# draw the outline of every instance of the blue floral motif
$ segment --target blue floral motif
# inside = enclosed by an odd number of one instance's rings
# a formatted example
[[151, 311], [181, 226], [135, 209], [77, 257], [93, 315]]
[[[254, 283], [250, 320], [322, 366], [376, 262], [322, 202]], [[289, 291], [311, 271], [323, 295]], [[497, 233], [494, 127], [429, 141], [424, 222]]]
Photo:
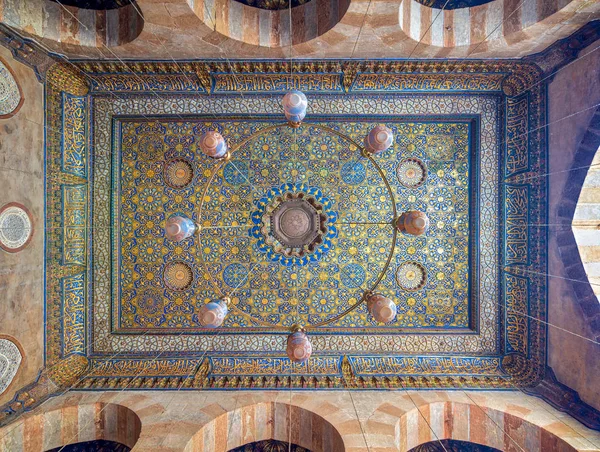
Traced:
[[357, 288], [361, 287], [365, 280], [366, 276], [365, 271], [363, 267], [357, 264], [349, 264], [342, 268], [341, 277], [341, 281], [343, 285], [349, 288]]
[[436, 238], [429, 243], [429, 255], [432, 260], [438, 262], [446, 262], [453, 253], [453, 245], [451, 241], [439, 238]]
[[276, 264], [269, 264], [265, 265], [260, 265], [253, 269], [251, 277], [250, 286], [252, 289], [261, 288], [265, 287], [271, 289], [275, 289], [279, 288], [280, 284], [277, 273], [278, 272], [278, 268]]
[[313, 297], [312, 296], [311, 302], [312, 306], [316, 312], [321, 313], [326, 313], [330, 311], [333, 304], [329, 297], [331, 292], [324, 290], [316, 290]]
[[271, 312], [276, 309], [277, 299], [275, 293], [272, 291], [258, 291], [253, 294], [254, 305], [259, 312]]
[[223, 272], [223, 279], [226, 284], [230, 287], [234, 288], [238, 288], [243, 286], [247, 284], [248, 280], [248, 269], [243, 265], [238, 263], [234, 263], [227, 266]]
[[453, 194], [450, 189], [445, 187], [441, 187], [436, 189], [433, 193], [430, 198], [430, 203], [436, 210], [445, 212], [451, 210], [453, 203]]
[[249, 176], [248, 166], [246, 162], [239, 160], [230, 160], [225, 166], [223, 170], [223, 174], [225, 179], [229, 184], [234, 185], [238, 185], [248, 183], [249, 179], [248, 174]]
[[138, 193], [139, 199], [139, 203], [142, 208], [147, 211], [155, 211], [159, 209], [162, 205], [162, 195], [157, 188], [153, 187], [145, 187]]
[[141, 261], [148, 263], [156, 262], [158, 260], [162, 258], [163, 252], [163, 247], [161, 243], [156, 240], [146, 240], [138, 242], [138, 255]]
[[346, 183], [351, 185], [355, 185], [359, 184], [363, 182], [366, 176], [366, 169], [362, 162], [356, 161], [349, 161], [342, 166], [341, 173], [342, 180]]

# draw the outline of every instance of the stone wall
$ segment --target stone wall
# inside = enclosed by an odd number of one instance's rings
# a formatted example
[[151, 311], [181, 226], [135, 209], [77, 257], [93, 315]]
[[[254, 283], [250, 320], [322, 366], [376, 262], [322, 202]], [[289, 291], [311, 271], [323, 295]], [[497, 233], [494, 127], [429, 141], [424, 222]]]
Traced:
[[[268, 11], [252, 8], [249, 14], [241, 14], [242, 4], [234, 0], [194, 0], [142, 1], [137, 5], [144, 20], [143, 31], [132, 41], [114, 48], [92, 26], [94, 14], [74, 8], [58, 8], [50, 0], [28, 0], [43, 5], [47, 13], [43, 15], [39, 6], [24, 14], [19, 1], [0, 2], [0, 20], [36, 37], [43, 37], [45, 45], [55, 52], [76, 57], [163, 60], [213, 58], [235, 59], [240, 58], [412, 58], [507, 58], [520, 57], [541, 51], [557, 40], [568, 36], [600, 13], [600, 2], [585, 0], [548, 0], [528, 1], [497, 0], [473, 11], [450, 10], [433, 23], [436, 14], [429, 8], [418, 8], [419, 33], [412, 36], [424, 37], [424, 43], [410, 37], [400, 24], [400, 17], [408, 19], [401, 9], [406, 3], [394, 0], [351, 1], [346, 11], [341, 0], [337, 7], [346, 14], [335, 14], [337, 20], [326, 20], [330, 13], [317, 0], [306, 4], [307, 15], [297, 15], [293, 20], [291, 30], [295, 43], [300, 41], [299, 36], [311, 37], [316, 27], [318, 37], [295, 45], [290, 50], [286, 37], [289, 33], [285, 14], [271, 15]], [[447, 47], [426, 45], [438, 31], [448, 36]], [[469, 40], [455, 39], [466, 32], [465, 23], [469, 24]], [[134, 22], [137, 11], [133, 9], [123, 18]], [[124, 29], [125, 42], [136, 35]], [[318, 23], [311, 19], [313, 7], [317, 9]], [[488, 36], [486, 43], [468, 46]], [[456, 15], [457, 20], [448, 21], [447, 17]], [[61, 28], [53, 27], [54, 23], [61, 24]], [[484, 13], [489, 8], [489, 20]], [[431, 31], [425, 32], [432, 23]]]
[[13, 398], [15, 390], [34, 380], [43, 365], [44, 336], [43, 319], [44, 311], [43, 284], [44, 212], [44, 162], [43, 151], [44, 129], [44, 110], [43, 87], [37, 80], [31, 69], [13, 59], [9, 50], [0, 46], [0, 56], [9, 64], [22, 91], [24, 102], [15, 115], [6, 119], [0, 119], [0, 207], [9, 202], [18, 202], [27, 207], [33, 216], [34, 234], [30, 243], [22, 251], [12, 254], [0, 250], [0, 334], [16, 339], [21, 346], [24, 354], [20, 369], [10, 387], [0, 397], [0, 405]]
[[[588, 286], [577, 281], [586, 279], [582, 265], [580, 273], [569, 273], [569, 267], [575, 266], [574, 260], [580, 259], [573, 242], [568, 250], [573, 256], [561, 251], [566, 245], [564, 237], [568, 237], [576, 200], [571, 199], [578, 194], [587, 169], [577, 169], [583, 165], [574, 158], [600, 101], [600, 49], [594, 51], [600, 44], [599, 40], [580, 52], [578, 60], [560, 70], [549, 86], [549, 187], [550, 205], [548, 222], [549, 238], [549, 256], [548, 281], [549, 305], [548, 322], [556, 327], [549, 327], [548, 363], [554, 370], [559, 381], [577, 391], [583, 400], [594, 407], [600, 410], [600, 392], [597, 387], [600, 374], [600, 348], [595, 344], [575, 335], [564, 332], [561, 328], [582, 336], [598, 340], [586, 314], [593, 314], [593, 310], [599, 307], [592, 304], [584, 305], [580, 300]], [[582, 180], [572, 185], [568, 184], [572, 174]], [[587, 165], [591, 163], [594, 151], [590, 150]], [[572, 281], [564, 278], [577, 279]]]
[[325, 391], [317, 393], [310, 391], [173, 391], [155, 391], [73, 392], [51, 400], [38, 409], [0, 430], [0, 450], [36, 452], [70, 443], [95, 439], [119, 441], [128, 445], [135, 443], [134, 452], [198, 452], [202, 451], [223, 452], [242, 445], [265, 439], [289, 441], [316, 452], [364, 451], [377, 452], [407, 451], [418, 445], [439, 439], [453, 439], [473, 442], [508, 451], [554, 452], [591, 451], [600, 449], [600, 433], [591, 431], [569, 417], [555, 410], [542, 401], [519, 392], [451, 391]]

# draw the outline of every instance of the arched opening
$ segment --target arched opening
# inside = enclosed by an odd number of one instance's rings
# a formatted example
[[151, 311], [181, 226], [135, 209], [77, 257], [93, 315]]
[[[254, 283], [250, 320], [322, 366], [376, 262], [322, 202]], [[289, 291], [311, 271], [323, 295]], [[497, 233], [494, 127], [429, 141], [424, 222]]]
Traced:
[[573, 232], [584, 269], [592, 289], [600, 302], [600, 147], [598, 147], [592, 162], [589, 168], [578, 200], [573, 219], [572, 226]]
[[[479, 445], [480, 449], [447, 449], [448, 451], [459, 450], [463, 452], [474, 451], [479, 452], [525, 450], [538, 450], [546, 452], [576, 452], [577, 449], [552, 432], [552, 428], [562, 428], [555, 421], [543, 427], [514, 414], [484, 406], [452, 402], [436, 402], [421, 406], [402, 415], [399, 421], [399, 443], [401, 452], [434, 452], [436, 445], [441, 446], [439, 440], [448, 440], [466, 442], [468, 447]], [[460, 443], [450, 443], [456, 445]]]
[[46, 451], [47, 452], [129, 452], [131, 448], [114, 441], [102, 440], [92, 440], [94, 441], [89, 441], [77, 443], [59, 447]]
[[[188, 4], [199, 19], [222, 35], [248, 44], [273, 48], [286, 47], [290, 45], [290, 31], [292, 44], [297, 45], [319, 37], [331, 29], [340, 22], [350, 7], [350, 0], [292, 0], [291, 10], [288, 0], [237, 0], [220, 3], [213, 15], [209, 14], [204, 0], [187, 0]], [[235, 24], [249, 24], [245, 28]]]
[[312, 452], [307, 449], [301, 447], [295, 444], [290, 444], [289, 442], [273, 440], [265, 440], [251, 443], [236, 448], [231, 450], [230, 452]]
[[444, 439], [428, 442], [420, 445], [410, 450], [409, 452], [502, 452], [498, 449], [466, 441]]
[[569, 4], [572, 0], [560, 3], [548, 1], [547, 7], [534, 9], [530, 12], [523, 13], [519, 7], [514, 10], [514, 20], [505, 22], [498, 27], [498, 18], [505, 14], [505, 2], [501, 0], [402, 0], [399, 4], [399, 27], [408, 37], [417, 42], [434, 46], [449, 48], [467, 46], [484, 42], [511, 42], [526, 31], [530, 33], [541, 33], [551, 28], [553, 23], [553, 16], [557, 17], [569, 10]]
[[341, 436], [334, 426], [322, 417], [313, 412], [300, 407], [281, 403], [269, 402], [249, 405], [221, 415], [202, 427], [186, 445], [185, 452], [225, 452], [233, 450], [237, 452], [246, 450], [237, 448], [259, 442], [273, 440], [280, 442], [290, 443], [301, 448], [298, 452], [305, 450], [312, 452], [345, 452], [345, 446]]
[[73, 406], [66, 406], [41, 413], [26, 415], [22, 420], [22, 427], [16, 429], [12, 424], [0, 430], [0, 450], [23, 450], [29, 452], [39, 452], [60, 450], [63, 446], [67, 446], [62, 451], [82, 451], [98, 452], [111, 449], [98, 449], [98, 445], [103, 446], [110, 444], [117, 445], [122, 448], [115, 450], [122, 452], [132, 449], [140, 436], [141, 428], [141, 421], [134, 411], [122, 405], [98, 402], [94, 404]]
[[136, 39], [140, 34], [144, 26], [144, 19], [140, 8], [134, 0], [91, 0], [79, 1], [71, 0], [64, 2], [49, 0], [29, 0], [26, 8], [21, 7], [22, 2], [0, 2], [0, 15], [3, 19], [3, 23], [15, 29], [49, 41], [65, 44], [88, 47], [114, 47], [126, 44]]

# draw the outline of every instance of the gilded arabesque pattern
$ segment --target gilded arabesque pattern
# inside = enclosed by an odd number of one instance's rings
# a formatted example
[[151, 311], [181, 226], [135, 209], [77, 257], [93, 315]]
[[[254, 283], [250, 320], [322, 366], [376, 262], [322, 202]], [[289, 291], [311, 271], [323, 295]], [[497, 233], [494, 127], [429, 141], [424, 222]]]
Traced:
[[[219, 120], [121, 122], [113, 175], [113, 186], [122, 194], [113, 211], [114, 240], [119, 240], [120, 260], [115, 272], [112, 297], [120, 328], [178, 332], [182, 328], [202, 330], [197, 317], [198, 309], [205, 303], [226, 295], [232, 298], [234, 312], [227, 316], [224, 328], [260, 327], [263, 323], [286, 327], [299, 323], [307, 326], [330, 319], [354, 305], [383, 271], [392, 243], [392, 200], [378, 171], [355, 147], [329, 130], [306, 125], [299, 129], [279, 128], [260, 133], [274, 123], [223, 118]], [[404, 234], [398, 236], [392, 264], [377, 290], [396, 300], [400, 313], [392, 324], [383, 327], [372, 320], [363, 306], [317, 332], [365, 327], [369, 332], [402, 328], [469, 328], [469, 192], [476, 198], [476, 189], [469, 184], [469, 122], [419, 122], [382, 118], [396, 133], [394, 148], [376, 158], [392, 188], [398, 211], [417, 210], [427, 211], [433, 226], [426, 236], [418, 238]], [[260, 232], [253, 232], [254, 224], [262, 215], [259, 206], [289, 189], [314, 193], [320, 202], [327, 205], [328, 216], [334, 219], [322, 247], [297, 262], [283, 258], [262, 242]], [[252, 137], [235, 152], [231, 161], [220, 167], [196, 146], [200, 135], [210, 129], [221, 130], [234, 147], [237, 141]], [[188, 262], [194, 267], [196, 281], [188, 291], [178, 293], [168, 289], [161, 277], [167, 263], [176, 260]], [[408, 190], [398, 182], [397, 167], [405, 157], [418, 157], [428, 165], [430, 174], [424, 186]], [[166, 185], [162, 173], [167, 160], [182, 157], [192, 162], [196, 176], [191, 186], [175, 190]], [[408, 293], [397, 285], [395, 275], [399, 266], [408, 260], [422, 262], [430, 276], [424, 289]], [[198, 236], [176, 243], [164, 237], [165, 220], [176, 213], [191, 218], [203, 228]], [[320, 123], [359, 142], [377, 122], [346, 120]]]
[[[497, 98], [490, 96], [469, 96], [457, 95], [435, 96], [400, 96], [384, 95], [370, 96], [368, 103], [356, 96], [316, 96], [310, 105], [314, 114], [349, 114], [392, 115], [447, 115], [478, 116], [480, 125], [481, 183], [478, 209], [482, 219], [490, 226], [479, 233], [481, 283], [479, 287], [480, 308], [479, 335], [468, 333], [443, 337], [435, 334], [411, 335], [333, 335], [321, 334], [313, 336], [313, 345], [324, 351], [361, 350], [365, 352], [392, 349], [402, 352], [434, 352], [458, 351], [469, 353], [495, 352], [498, 348], [498, 289], [497, 284], [498, 232], [498, 187], [497, 154], [499, 124]], [[110, 118], [122, 114], [132, 115], [136, 111], [147, 116], [159, 114], [188, 115], [208, 110], [223, 114], [239, 114], [249, 110], [261, 114], [280, 115], [280, 98], [253, 96], [245, 99], [243, 103], [229, 97], [211, 97], [165, 96], [159, 98], [153, 97], [141, 103], [134, 97], [118, 101], [111, 97], [98, 97], [94, 99], [95, 137], [93, 222], [100, 224], [110, 223], [112, 216], [109, 199], [113, 198], [112, 204], [118, 203], [118, 194], [112, 190], [113, 153], [118, 139], [114, 139]], [[164, 347], [198, 352], [214, 346], [215, 336], [161, 335], [146, 334], [131, 336], [114, 336], [109, 333], [111, 327], [118, 328], [114, 318], [110, 318], [112, 300], [110, 293], [112, 277], [110, 266], [103, 260], [110, 255], [111, 234], [108, 230], [96, 230], [93, 244], [94, 256], [94, 286], [93, 323], [94, 351], [107, 353], [114, 349], [149, 351]], [[284, 348], [285, 335], [278, 336], [244, 335], [241, 330], [237, 335], [223, 337], [222, 343], [227, 345], [223, 351], [264, 350], [275, 352]]]

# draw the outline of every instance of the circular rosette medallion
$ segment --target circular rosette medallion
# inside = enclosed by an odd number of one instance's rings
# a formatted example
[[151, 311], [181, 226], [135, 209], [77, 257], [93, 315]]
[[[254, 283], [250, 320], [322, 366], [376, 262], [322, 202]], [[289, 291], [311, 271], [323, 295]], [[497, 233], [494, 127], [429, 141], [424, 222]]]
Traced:
[[181, 262], [171, 262], [166, 265], [164, 272], [164, 281], [166, 286], [172, 290], [181, 291], [188, 289], [193, 284], [194, 278], [193, 270], [187, 263]]
[[416, 291], [422, 289], [425, 285], [427, 280], [427, 276], [425, 267], [419, 263], [415, 262], [403, 262], [398, 268], [396, 274], [396, 280], [398, 285], [403, 289], [407, 291]]
[[331, 249], [331, 240], [337, 236], [337, 230], [334, 225], [337, 219], [337, 214], [331, 210], [331, 201], [323, 195], [320, 189], [302, 184], [285, 184], [270, 190], [256, 202], [257, 208], [252, 214], [252, 221], [253, 225], [250, 230], [251, 236], [257, 239], [257, 248], [271, 260], [287, 266], [296, 265], [305, 265], [311, 262], [316, 262]]
[[425, 164], [420, 160], [416, 158], [407, 158], [398, 163], [397, 170], [397, 176], [400, 183], [407, 188], [416, 188], [425, 183], [427, 176], [427, 170]]
[[194, 174], [193, 168], [190, 162], [184, 159], [173, 159], [166, 163], [164, 171], [165, 180], [166, 184], [173, 188], [179, 189], [184, 188], [192, 182]]
[[28, 211], [22, 205], [15, 203], [10, 203], [0, 209], [0, 247], [6, 251], [11, 252], [17, 252], [24, 248], [29, 242], [31, 238], [33, 230], [33, 226], [31, 217]]

